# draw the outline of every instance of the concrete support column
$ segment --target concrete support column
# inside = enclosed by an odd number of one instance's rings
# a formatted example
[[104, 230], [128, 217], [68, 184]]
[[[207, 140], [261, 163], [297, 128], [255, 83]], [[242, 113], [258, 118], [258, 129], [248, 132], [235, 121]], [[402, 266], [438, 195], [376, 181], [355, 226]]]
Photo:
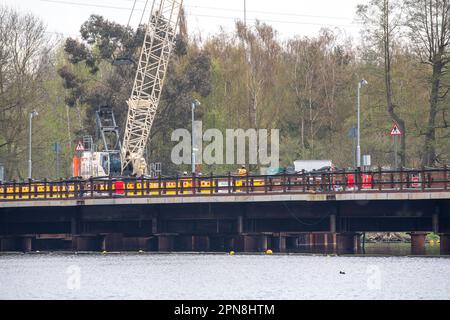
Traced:
[[25, 252], [29, 252], [33, 251], [33, 238], [31, 237], [24, 237], [22, 240], [22, 251]]
[[286, 252], [286, 236], [284, 236], [280, 234], [281, 235], [274, 236], [272, 239], [272, 243], [274, 250], [275, 250], [282, 253]]
[[158, 223], [158, 218], [154, 217], [153, 219], [152, 217], [152, 234], [157, 234], [159, 232]]
[[441, 234], [440, 237], [440, 254], [443, 255], [450, 255], [450, 234]]
[[122, 251], [123, 249], [123, 235], [121, 234], [109, 234], [104, 236], [102, 244], [102, 250], [108, 252], [115, 252]]
[[156, 236], [158, 236], [158, 251], [161, 252], [173, 252], [175, 247], [175, 235], [169, 234], [161, 234]]
[[260, 252], [266, 252], [269, 248], [269, 235], [267, 234], [263, 234], [260, 236], [259, 243], [259, 248], [258, 248]]
[[336, 225], [336, 215], [331, 215], [330, 218], [330, 232], [332, 233], [336, 233], [337, 230]]
[[259, 241], [258, 236], [255, 236], [247, 235], [243, 237], [244, 243], [244, 252], [258, 252]]
[[411, 239], [411, 254], [414, 255], [425, 255], [426, 253], [426, 238], [428, 234], [429, 233], [423, 232], [412, 232], [414, 233], [410, 233]]
[[336, 233], [332, 233], [328, 235], [328, 248], [329, 252], [333, 253], [337, 253], [337, 235]]
[[86, 251], [84, 252], [101, 251], [102, 249], [102, 241], [101, 237], [97, 236], [83, 236], [76, 235], [72, 236], [72, 250], [77, 251]]
[[237, 232], [240, 236], [244, 231], [244, 220], [243, 216], [239, 216], [237, 219]]
[[242, 236], [237, 236], [233, 238], [233, 250], [239, 251], [242, 252], [257, 252], [259, 251], [260, 241], [259, 236], [249, 235], [240, 235]]
[[432, 215], [432, 222], [433, 232], [437, 234], [439, 233], [439, 214], [436, 213]]
[[0, 239], [0, 252], [11, 252], [21, 250], [21, 247], [19, 250], [17, 247], [17, 239], [13, 237], [6, 237], [8, 238], [4, 238]]
[[314, 235], [313, 233], [309, 233], [307, 236], [308, 242], [309, 247], [311, 251], [313, 250], [315, 243], [314, 239]]
[[340, 254], [354, 254], [358, 252], [358, 248], [360, 248], [360, 237], [358, 234], [354, 233], [343, 233], [341, 234], [337, 234], [337, 253]]

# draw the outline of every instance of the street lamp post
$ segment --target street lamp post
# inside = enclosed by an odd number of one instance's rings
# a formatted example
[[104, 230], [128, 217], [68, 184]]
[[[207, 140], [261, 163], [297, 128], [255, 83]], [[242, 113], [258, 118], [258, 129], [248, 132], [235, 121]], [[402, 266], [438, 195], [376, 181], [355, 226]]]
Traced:
[[192, 142], [191, 140], [192, 146], [192, 159], [191, 157], [192, 165], [192, 173], [193, 175], [196, 171], [196, 151], [198, 151], [199, 150], [195, 148], [195, 109], [200, 106], [201, 106], [201, 103], [197, 100], [196, 100], [192, 102], [192, 134], [191, 132], [192, 138]]
[[358, 89], [357, 98], [358, 102], [357, 111], [357, 159], [357, 167], [361, 169], [361, 91], [362, 87], [368, 85], [367, 81], [363, 79], [358, 84]]
[[29, 162], [28, 160], [29, 168], [29, 172], [28, 177], [31, 181], [32, 177], [32, 121], [34, 117], [38, 116], [38, 112], [34, 110], [29, 115]]

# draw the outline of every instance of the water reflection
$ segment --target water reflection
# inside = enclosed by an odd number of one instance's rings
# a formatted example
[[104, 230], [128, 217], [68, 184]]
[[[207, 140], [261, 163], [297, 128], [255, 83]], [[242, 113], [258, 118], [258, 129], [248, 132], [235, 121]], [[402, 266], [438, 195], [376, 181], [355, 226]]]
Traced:
[[[370, 256], [372, 255], [391, 256], [395, 257], [415, 255], [412, 250], [410, 243], [367, 243], [356, 253], [359, 255], [366, 255]], [[301, 246], [294, 250], [288, 251], [294, 253], [315, 254], [341, 254], [335, 251], [332, 247], [328, 246], [309, 246], [305, 245]], [[425, 254], [419, 254], [426, 256], [440, 256], [440, 248], [439, 244], [427, 244]]]

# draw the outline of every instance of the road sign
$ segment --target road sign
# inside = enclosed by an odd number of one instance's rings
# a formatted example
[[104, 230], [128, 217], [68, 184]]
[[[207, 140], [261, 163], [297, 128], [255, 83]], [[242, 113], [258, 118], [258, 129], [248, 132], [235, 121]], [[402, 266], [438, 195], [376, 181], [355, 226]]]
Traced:
[[357, 138], [357, 128], [351, 128], [348, 133], [348, 137], [351, 139], [353, 139]]
[[395, 123], [391, 131], [390, 135], [393, 136], [402, 136], [403, 134], [399, 127], [399, 125]]
[[77, 146], [76, 149], [77, 152], [81, 152], [85, 151], [85, 149], [82, 142], [80, 141]]
[[372, 165], [371, 156], [372, 155], [364, 155], [363, 158], [363, 166], [371, 167], [370, 166]]

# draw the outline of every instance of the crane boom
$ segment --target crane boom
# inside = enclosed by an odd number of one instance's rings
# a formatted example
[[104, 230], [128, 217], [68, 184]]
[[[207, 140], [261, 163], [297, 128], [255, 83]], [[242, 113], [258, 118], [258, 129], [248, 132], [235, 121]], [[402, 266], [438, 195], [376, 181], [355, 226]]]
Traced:
[[129, 108], [128, 113], [127, 122], [121, 154], [122, 158], [122, 172], [128, 167], [130, 163], [133, 165], [133, 174], [139, 176], [147, 174], [147, 166], [143, 157], [145, 148], [148, 142], [150, 136], [150, 132], [157, 112], [170, 58], [175, 42], [183, 0], [154, 0], [151, 11], [150, 19], [147, 28], [131, 96], [127, 103]]

